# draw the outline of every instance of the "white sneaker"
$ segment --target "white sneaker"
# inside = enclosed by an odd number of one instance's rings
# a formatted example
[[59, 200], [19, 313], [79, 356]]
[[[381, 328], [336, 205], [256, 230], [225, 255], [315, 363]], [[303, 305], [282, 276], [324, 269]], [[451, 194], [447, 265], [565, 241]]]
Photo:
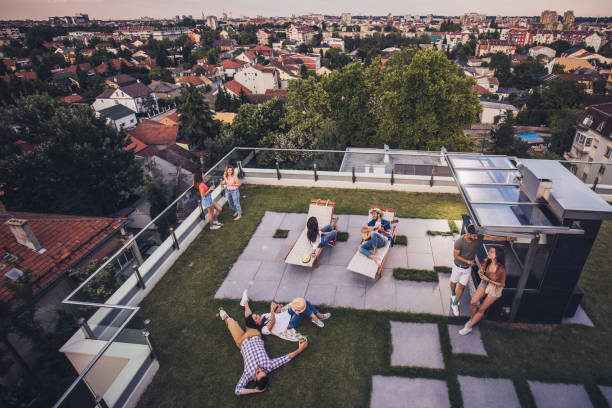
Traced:
[[324, 327], [324, 324], [321, 319], [316, 319], [318, 320], [311, 319], [312, 322], [319, 327]]
[[458, 333], [463, 336], [467, 335], [472, 332], [472, 328], [466, 326], [461, 329], [460, 329]]
[[242, 307], [246, 306], [245, 305], [248, 301], [249, 300], [248, 295], [248, 291], [246, 288], [243, 292], [242, 297], [240, 302], [240, 306]]
[[219, 316], [223, 321], [230, 316], [221, 308], [219, 310]]
[[460, 303], [455, 304], [451, 304], [451, 308], [454, 316], [459, 316], [459, 307], [458, 307]]
[[212, 230], [216, 230], [221, 228], [221, 226], [214, 224], [210, 226], [211, 231]]
[[213, 221], [213, 224], [217, 226], [223, 226], [223, 223], [221, 223], [217, 220]]
[[331, 317], [331, 313], [324, 313], [320, 319], [321, 320], [325, 320]]

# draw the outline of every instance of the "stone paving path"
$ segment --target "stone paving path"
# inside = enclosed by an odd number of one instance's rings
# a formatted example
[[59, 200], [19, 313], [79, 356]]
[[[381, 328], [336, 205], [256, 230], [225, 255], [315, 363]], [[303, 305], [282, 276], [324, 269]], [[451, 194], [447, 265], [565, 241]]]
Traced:
[[[357, 250], [361, 237], [359, 230], [367, 221], [367, 215], [339, 215], [338, 229], [350, 233], [347, 242], [338, 242], [335, 248], [324, 248], [318, 269], [285, 264], [284, 258], [305, 225], [305, 214], [266, 212], [253, 236], [214, 297], [239, 299], [243, 290], [248, 288], [250, 299], [285, 302], [297, 297], [305, 297], [315, 304], [377, 310], [385, 310], [442, 315], [450, 315], [450, 303], [449, 274], [439, 274], [440, 283], [428, 282], [400, 281], [393, 279], [392, 270], [397, 267], [425, 269], [432, 270], [434, 266], [451, 266], [454, 237], [428, 236], [426, 230], [449, 231], [447, 220], [401, 218], [398, 227], [398, 235], [407, 235], [408, 246], [396, 246], [392, 248], [385, 262], [382, 279], [372, 280], [347, 270], [346, 266]], [[464, 316], [469, 315], [469, 294], [466, 290], [460, 309]], [[286, 239], [271, 238], [277, 228], [290, 231]]]
[[465, 336], [460, 335], [458, 331], [464, 326], [460, 325], [452, 325], [448, 324], [448, 330], [453, 354], [461, 353], [485, 356], [487, 356], [487, 354], [482, 341], [479, 328], [478, 326], [474, 327], [472, 331], [469, 335]]
[[412, 366], [443, 369], [444, 363], [440, 343], [438, 328], [438, 324], [414, 323], [397, 322], [391, 321], [391, 331], [393, 351], [391, 357], [391, 366]]
[[538, 408], [589, 408], [593, 406], [583, 385], [547, 383], [534, 381], [528, 381], [532, 393]]
[[504, 408], [520, 408], [521, 406], [516, 393], [515, 388], [511, 380], [507, 379], [483, 378], [464, 376], [459, 376], [458, 379], [462, 394], [464, 408], [483, 408], [487, 407]]
[[373, 384], [371, 396], [371, 407], [380, 408], [450, 408], [450, 404], [446, 382], [441, 380], [414, 378], [409, 378], [386, 376], [374, 376], [372, 380]]

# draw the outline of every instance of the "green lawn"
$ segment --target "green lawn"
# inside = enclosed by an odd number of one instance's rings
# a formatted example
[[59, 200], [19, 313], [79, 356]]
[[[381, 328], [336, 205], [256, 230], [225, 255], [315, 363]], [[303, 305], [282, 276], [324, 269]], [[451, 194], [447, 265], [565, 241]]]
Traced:
[[[229, 209], [225, 208], [222, 220], [227, 224], [218, 231], [204, 230], [142, 304], [142, 317], [153, 319], [150, 326], [160, 359], [161, 368], [141, 400], [139, 407], [230, 407], [235, 406], [364, 407], [369, 405], [372, 374], [441, 378], [448, 381], [452, 406], [462, 407], [457, 375], [503, 377], [513, 379], [524, 407], [534, 407], [526, 380], [560, 381], [585, 384], [590, 395], [598, 407], [608, 406], [594, 384], [612, 385], [612, 354], [608, 350], [612, 342], [612, 308], [607, 300], [612, 292], [611, 264], [612, 255], [606, 244], [612, 241], [612, 222], [605, 222], [580, 282], [585, 294], [584, 306], [597, 327], [551, 326], [534, 329], [520, 329], [484, 322], [480, 328], [489, 357], [450, 354], [447, 323], [462, 323], [464, 319], [418, 314], [365, 311], [334, 308], [332, 317], [322, 330], [306, 321], [299, 329], [310, 338], [310, 347], [293, 361], [272, 374], [269, 388], [265, 393], [239, 397], [232, 393], [242, 370], [242, 359], [223, 323], [216, 316], [217, 307], [223, 306], [233, 317], [241, 317], [238, 301], [216, 301], [213, 296], [255, 230], [266, 210], [284, 212], [306, 212], [310, 198], [323, 198], [337, 201], [336, 213], [365, 214], [372, 203], [396, 208], [400, 217], [458, 219], [465, 210], [460, 195], [440, 194], [420, 194], [358, 190], [257, 187], [245, 186], [240, 194], [244, 215], [240, 221], [233, 223]], [[446, 370], [390, 367], [390, 320], [438, 323]], [[275, 357], [292, 350], [294, 345], [271, 336], [265, 341], [269, 356]], [[255, 309], [262, 311], [268, 307], [263, 303], [255, 303]]]

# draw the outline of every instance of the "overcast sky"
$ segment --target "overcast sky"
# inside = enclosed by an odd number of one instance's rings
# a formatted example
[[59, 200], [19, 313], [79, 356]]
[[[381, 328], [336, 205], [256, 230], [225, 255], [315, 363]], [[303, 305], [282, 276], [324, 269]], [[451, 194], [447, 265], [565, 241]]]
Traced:
[[175, 1], [159, 0], [0, 0], [0, 19], [16, 19], [20, 18], [43, 19], [49, 16], [73, 15], [82, 11], [95, 19], [122, 18], [126, 19], [147, 16], [158, 18], [192, 14], [196, 18], [202, 13], [220, 15], [224, 9], [231, 17], [250, 16], [288, 16], [292, 14], [321, 13], [338, 15], [342, 12], [350, 12], [356, 15], [385, 15], [390, 12], [396, 15], [414, 14], [461, 15], [467, 12], [477, 12], [489, 15], [539, 15], [542, 10], [547, 9], [555, 10], [560, 14], [569, 9], [574, 10], [576, 16], [612, 16], [612, 0], [543, 0], [535, 2], [531, 0], [504, 1], [474, 0], [460, 2], [451, 0], [414, 0], [410, 2], [403, 0], [320, 0], [300, 1], [256, 0], [204, 1], [182, 0]]

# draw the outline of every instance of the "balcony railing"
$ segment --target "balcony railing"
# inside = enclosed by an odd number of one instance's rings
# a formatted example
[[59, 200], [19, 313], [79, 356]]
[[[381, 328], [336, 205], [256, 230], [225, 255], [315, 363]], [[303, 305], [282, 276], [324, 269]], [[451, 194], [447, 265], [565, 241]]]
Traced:
[[[137, 316], [139, 304], [204, 228], [208, 221], [197, 192], [188, 189], [181, 194], [165, 209], [127, 242], [63, 300], [82, 327], [61, 349], [79, 372], [78, 376], [58, 401], [54, 407], [121, 407], [128, 403], [132, 404], [147, 384], [141, 378], [151, 379], [158, 366], [147, 324]], [[407, 191], [458, 192], [457, 188], [441, 152], [423, 151], [389, 151], [381, 149], [313, 150], [253, 148], [236, 147], [205, 173], [205, 180], [217, 184], [212, 193], [213, 199], [223, 206], [226, 201], [222, 188], [215, 182], [221, 179], [226, 165], [232, 163], [245, 184], [264, 184], [285, 186], [331, 187]], [[135, 260], [131, 273], [106, 290], [100, 290], [101, 281], [108, 285], [109, 279], [101, 279], [110, 272], [108, 267], [121, 257]], [[565, 160], [560, 162], [576, 174], [584, 168], [596, 165], [598, 169], [590, 172], [612, 180], [611, 169], [601, 174], [600, 166], [608, 163], [570, 161]], [[138, 242], [152, 238], [159, 240], [156, 249], [147, 255], [140, 253]], [[603, 184], [601, 178], [591, 186], [601, 194], [612, 195], [612, 186]], [[109, 363], [120, 360], [127, 363], [113, 366], [109, 371]], [[177, 212], [187, 214], [181, 221], [177, 218]]]

